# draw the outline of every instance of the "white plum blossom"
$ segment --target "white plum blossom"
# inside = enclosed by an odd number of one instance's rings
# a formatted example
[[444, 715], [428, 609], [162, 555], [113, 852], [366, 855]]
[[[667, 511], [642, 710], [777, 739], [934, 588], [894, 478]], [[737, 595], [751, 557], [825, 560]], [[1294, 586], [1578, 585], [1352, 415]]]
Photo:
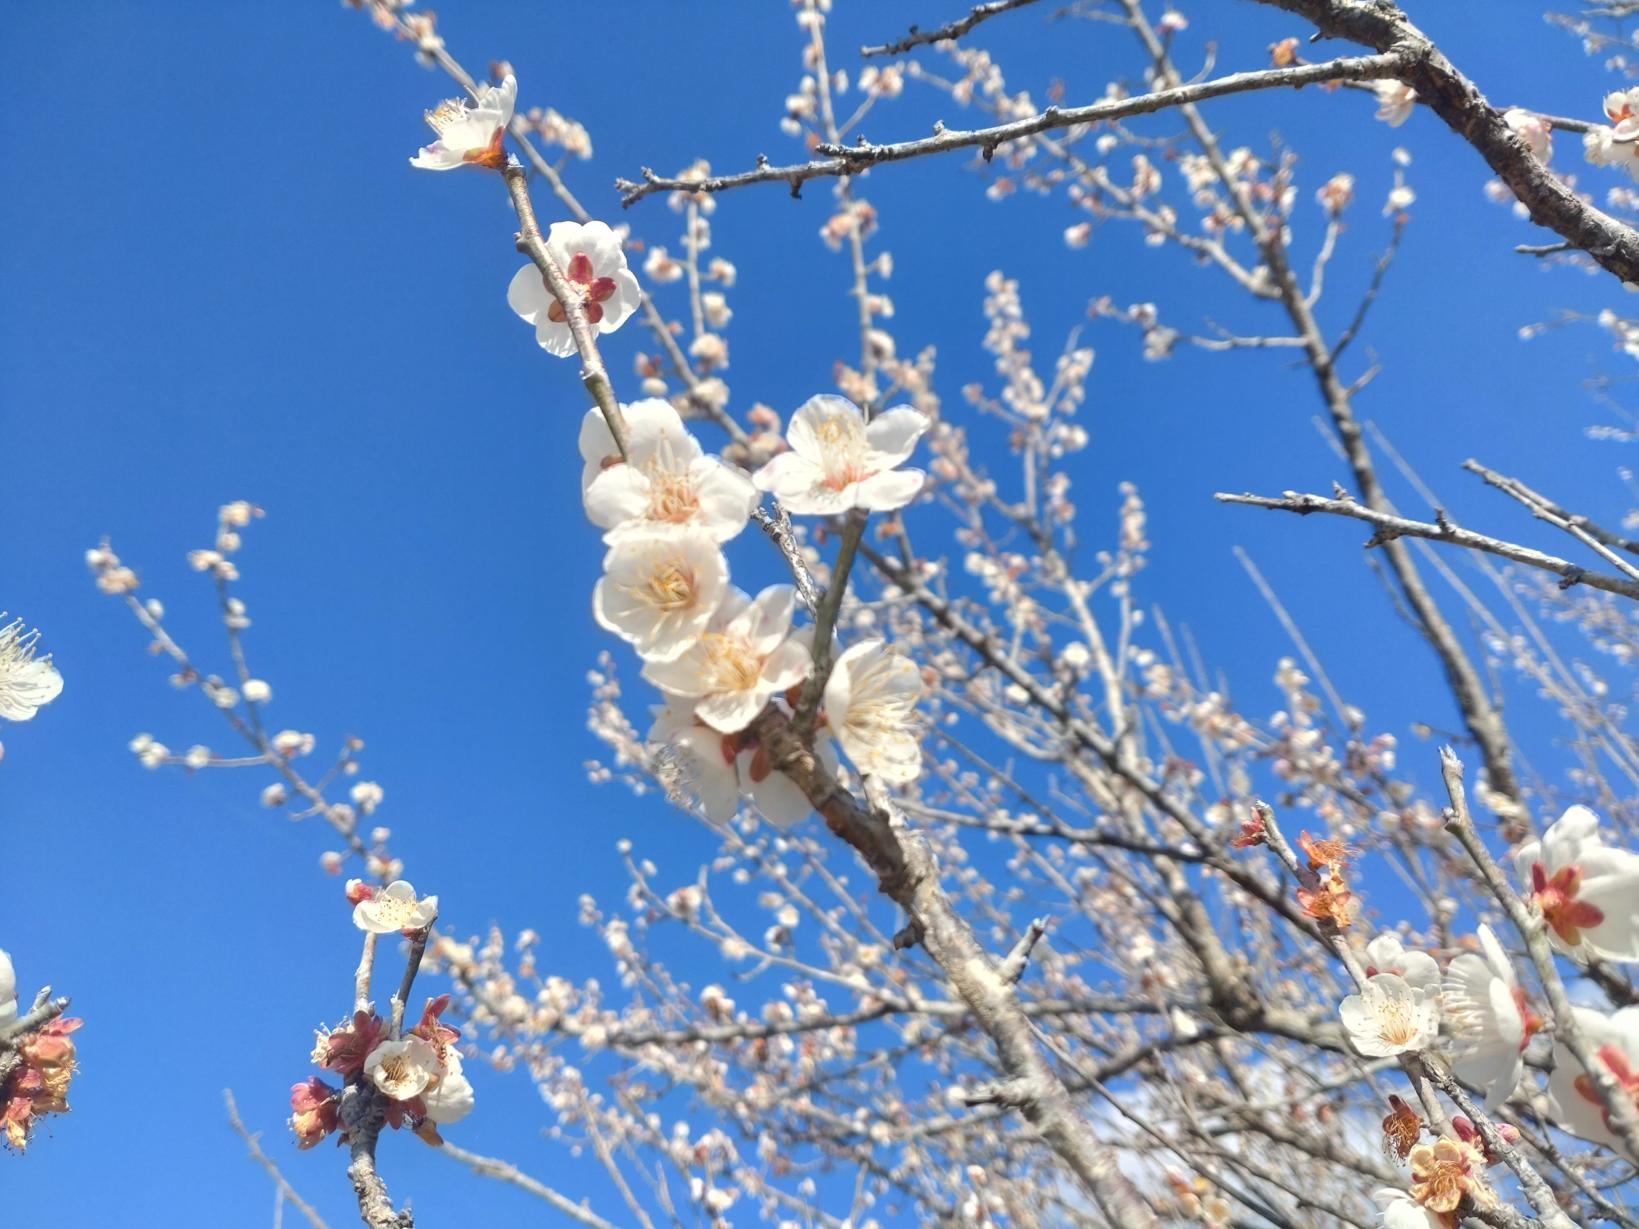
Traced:
[[[716, 542], [728, 541], [743, 530], [759, 497], [749, 477], [704, 452], [670, 404], [652, 398], [658, 408], [635, 424], [629, 423], [628, 463], [602, 467], [584, 491], [586, 511], [593, 523], [607, 530], [605, 541], [611, 544], [656, 530], [698, 528]], [[594, 411], [600, 424], [603, 415]]]
[[438, 1125], [447, 1125], [465, 1118], [474, 1107], [474, 1090], [463, 1073], [461, 1055], [451, 1047], [445, 1051], [442, 1068], [435, 1083], [421, 1093], [427, 1119]]
[[924, 690], [920, 667], [880, 639], [872, 639], [850, 647], [837, 658], [824, 689], [825, 722], [859, 771], [897, 785], [914, 781], [921, 771], [920, 730], [916, 708]]
[[1426, 953], [1405, 948], [1401, 940], [1393, 933], [1385, 933], [1378, 936], [1365, 946], [1363, 963], [1368, 976], [1384, 973], [1394, 974], [1402, 978], [1413, 987], [1434, 994], [1440, 991], [1442, 984], [1442, 975], [1437, 961]]
[[1596, 126], [1584, 134], [1584, 156], [1589, 163], [1602, 166], [1619, 166], [1639, 181], [1639, 88], [1608, 93], [1604, 99], [1604, 110], [1612, 126]]
[[509, 73], [499, 86], [482, 85], [471, 102], [463, 99], [446, 100], [434, 110], [425, 113], [425, 120], [438, 136], [434, 143], [421, 149], [410, 163], [418, 168], [443, 171], [469, 164], [497, 170], [505, 166], [504, 138], [513, 117], [517, 88], [516, 79]]
[[1527, 146], [1534, 158], [1540, 162], [1547, 163], [1551, 156], [1551, 127], [1540, 115], [1517, 108], [1510, 108], [1503, 113], [1504, 122]]
[[1379, 1208], [1381, 1229], [1449, 1229], [1449, 1222], [1440, 1214], [1427, 1209], [1407, 1192], [1396, 1188], [1383, 1187], [1372, 1191], [1372, 1198]]
[[418, 899], [412, 884], [403, 880], [395, 880], [385, 888], [378, 890], [355, 906], [353, 920], [358, 929], [377, 934], [386, 934], [424, 929], [432, 924], [437, 914], [438, 899], [436, 895]]
[[1486, 1091], [1485, 1105], [1488, 1110], [1497, 1108], [1514, 1092], [1524, 1068], [1523, 1050], [1542, 1022], [1530, 1012], [1507, 954], [1489, 927], [1482, 925], [1476, 931], [1482, 953], [1462, 952], [1447, 966], [1442, 1007], [1453, 1038], [1453, 1070], [1458, 1077]]
[[4, 1025], [15, 1019], [18, 1014], [16, 999], [16, 982], [14, 969], [10, 956], [4, 949], [0, 949], [0, 1025]]
[[[747, 795], [761, 816], [776, 828], [787, 829], [812, 814], [812, 804], [789, 777], [771, 767], [759, 746], [737, 733], [724, 734], [701, 723], [690, 703], [676, 701], [653, 708], [654, 720], [646, 739], [651, 746], [659, 748], [670, 773], [667, 787], [699, 804], [703, 813], [715, 822], [726, 823], [736, 814], [742, 795]], [[816, 732], [815, 753], [820, 762], [833, 773], [837, 766], [835, 743], [823, 730]]]
[[1425, 1049], [1431, 1044], [1437, 1032], [1439, 1019], [1438, 1000], [1427, 991], [1412, 986], [1403, 978], [1393, 973], [1380, 973], [1369, 977], [1362, 992], [1345, 997], [1340, 1006], [1339, 1014], [1353, 1048], [1364, 1057], [1383, 1057]]
[[623, 537], [609, 548], [604, 561], [604, 574], [593, 591], [593, 614], [599, 624], [633, 645], [639, 655], [650, 661], [672, 661], [697, 643], [729, 590], [728, 565], [712, 536], [700, 529], [686, 529], [680, 532], [651, 532]]
[[31, 720], [38, 709], [54, 700], [62, 690], [63, 682], [49, 655], [35, 656], [39, 635], [37, 630], [25, 630], [21, 620], [17, 620], [0, 627], [0, 719], [19, 722]]
[[774, 457], [752, 476], [758, 488], [771, 492], [793, 513], [821, 515], [834, 514], [857, 508], [886, 512], [908, 504], [921, 489], [926, 476], [919, 470], [897, 470], [929, 425], [928, 417], [906, 406], [880, 413], [867, 424], [860, 409], [842, 397], [822, 394], [810, 399], [794, 413], [786, 434], [791, 449]]
[[[638, 283], [627, 264], [620, 237], [604, 222], [594, 221], [587, 223], [561, 222], [551, 225], [546, 241], [547, 251], [578, 298], [588, 324], [601, 334], [618, 329], [636, 310], [642, 295]], [[509, 284], [506, 301], [519, 316], [535, 326], [538, 345], [560, 358], [575, 353], [575, 344], [568, 325], [565, 306], [552, 294], [541, 271], [532, 263], [521, 268]]]
[[[593, 407], [584, 414], [578, 438], [578, 447], [583, 462], [581, 484], [583, 499], [593, 482], [606, 470], [622, 463], [621, 454], [602, 412]], [[628, 449], [651, 447], [651, 442], [671, 429], [672, 423], [681, 421], [676, 411], [667, 401], [659, 398], [646, 398], [620, 406], [626, 427]]]
[[1557, 950], [1577, 959], [1601, 958], [1621, 962], [1639, 961], [1639, 855], [1604, 844], [1598, 832], [1599, 818], [1586, 807], [1572, 806], [1549, 828], [1542, 839], [1524, 844], [1514, 855], [1516, 870], [1531, 904], [1546, 922], [1549, 941]]
[[1376, 118], [1387, 123], [1391, 127], [1399, 127], [1409, 118], [1416, 104], [1417, 94], [1413, 87], [1396, 80], [1379, 80], [1371, 86], [1378, 100]]
[[[1581, 1035], [1593, 1051], [1595, 1061], [1603, 1065], [1616, 1080], [1620, 1096], [1628, 1100], [1639, 1114], [1639, 1006], [1629, 1006], [1609, 1015], [1590, 1008], [1575, 1007], [1572, 1012]], [[1611, 1128], [1609, 1115], [1588, 1074], [1562, 1042], [1556, 1046], [1554, 1068], [1549, 1079], [1549, 1091], [1557, 1110], [1557, 1120], [1575, 1135], [1590, 1141], [1620, 1149], [1621, 1140]]]
[[272, 698], [271, 686], [263, 680], [257, 679], [249, 679], [242, 685], [242, 693], [245, 700], [250, 703], [259, 704], [265, 704], [270, 702]]
[[441, 1067], [437, 1050], [427, 1041], [417, 1036], [409, 1036], [399, 1039], [380, 1042], [366, 1058], [363, 1070], [378, 1090], [393, 1100], [406, 1101], [416, 1098], [440, 1075]]
[[739, 589], [730, 589], [697, 642], [672, 661], [650, 661], [643, 667], [642, 676], [669, 695], [697, 699], [696, 714], [705, 724], [724, 733], [738, 733], [754, 720], [772, 697], [802, 681], [811, 669], [810, 649], [802, 637], [790, 634], [796, 592], [791, 585], [775, 585], [763, 590], [755, 600]]

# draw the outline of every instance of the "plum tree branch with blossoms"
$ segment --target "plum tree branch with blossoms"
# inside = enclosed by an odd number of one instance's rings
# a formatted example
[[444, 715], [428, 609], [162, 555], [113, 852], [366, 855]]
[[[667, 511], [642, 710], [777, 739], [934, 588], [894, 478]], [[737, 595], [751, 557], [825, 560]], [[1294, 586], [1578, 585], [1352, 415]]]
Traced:
[[[1588, 641], [1623, 663], [1639, 649], [1622, 538], [1516, 485], [1511, 495], [1614, 567], [1561, 593], [1526, 568], [1569, 579], [1567, 560], [1394, 510], [1353, 402], [1371, 376], [1340, 372], [1388, 279], [1384, 256], [1341, 333], [1319, 323], [1346, 240], [1352, 176], [1325, 181], [1312, 245], [1298, 206], [1296, 155], [1235, 149], [1196, 105], [1233, 94], [1355, 82], [1393, 123], [1421, 101], [1480, 147], [1509, 189], [1571, 242], [1622, 236], [1551, 173], [1532, 141], [1580, 123], [1493, 109], [1406, 21], [1383, 6], [1291, 0], [1287, 6], [1374, 53], [1309, 65], [1278, 43], [1272, 68], [1184, 83], [1172, 59], [1181, 13], [1151, 21], [1138, 0], [1096, 13], [1135, 34], [1148, 92], [1062, 110], [1010, 92], [989, 54], [952, 40], [1020, 2], [986, 5], [910, 45], [950, 58], [949, 77], [909, 62], [866, 66], [855, 111], [825, 45], [829, 4], [798, 0], [803, 77], [781, 124], [819, 159], [719, 177], [702, 164], [626, 187], [628, 202], [665, 190], [685, 229], [678, 259], [651, 245], [641, 286], [626, 257], [638, 244], [588, 213], [532, 137], [590, 153], [590, 137], [556, 113], [517, 115], [515, 74], [501, 61], [480, 84], [448, 54], [432, 18], [391, 0], [363, 5], [468, 91], [427, 114], [437, 136], [414, 165], [501, 174], [527, 258], [505, 295], [547, 354], [576, 360], [590, 406], [577, 427], [582, 503], [606, 550], [592, 605], [597, 624], [630, 646], [661, 705], [644, 731], [610, 654], [598, 659], [589, 724], [613, 756], [589, 775], [674, 802], [716, 846], [696, 875], [677, 883], [623, 843], [624, 903], [579, 907], [618, 970], [615, 985], [557, 977], [533, 932], [433, 930], [439, 906], [407, 884], [384, 829], [360, 833], [384, 795], [372, 781], [330, 797], [358, 769], [355, 739], [321, 777], [297, 770], [313, 739], [263, 726], [272, 689], [249, 668], [236, 562], [251, 504], [225, 505], [212, 549], [193, 553], [227, 632], [230, 682], [200, 672], [106, 542], [88, 558], [100, 589], [123, 598], [176, 678], [223, 714], [246, 756], [133, 742], [144, 766], [268, 771], [267, 804], [326, 821], [343, 845], [322, 858], [332, 874], [357, 857], [367, 878], [346, 886], [364, 940], [348, 1018], [318, 1036], [315, 1077], [292, 1090], [292, 1126], [303, 1147], [340, 1134], [364, 1223], [407, 1226], [375, 1163], [383, 1130], [406, 1126], [475, 1173], [519, 1188], [581, 1225], [614, 1223], [507, 1164], [443, 1143], [437, 1129], [473, 1108], [462, 1064], [481, 1054], [539, 1088], [558, 1141], [590, 1151], [632, 1223], [728, 1225], [732, 1215], [827, 1226], [879, 1223], [1363, 1226], [1630, 1224], [1639, 1019], [1608, 966], [1639, 960], [1639, 855], [1604, 839], [1589, 801], [1629, 847], [1639, 832], [1639, 752], [1588, 666], [1567, 666], [1525, 606], [1573, 614]], [[1093, 354], [1074, 329], [1049, 368], [1034, 357], [1020, 286], [1000, 269], [985, 282], [985, 342], [997, 379], [964, 389], [965, 420], [939, 402], [932, 351], [899, 357], [867, 170], [956, 148], [980, 149], [979, 174], [1070, 198], [1069, 248], [1118, 219], [1284, 318], [1277, 334], [1208, 321], [1193, 335], [1163, 324], [1158, 306], [1093, 303], [1093, 317], [1137, 327], [1156, 360], [1182, 341], [1212, 352], [1294, 352], [1313, 377], [1356, 494], [1240, 501], [1353, 516], [1375, 526], [1397, 597], [1430, 643], [1483, 772], [1472, 817], [1459, 785], [1438, 801], [1395, 768], [1395, 740], [1348, 703], [1271, 587], [1263, 587], [1297, 649], [1276, 668], [1277, 711], [1252, 717], [1140, 586], [1150, 549], [1138, 490], [1123, 486], [1107, 546], [1080, 522], [1070, 493]], [[728, 262], [707, 262], [713, 193], [752, 182], [834, 180], [822, 241], [846, 260], [860, 356], [794, 412], [727, 411]], [[1488, 670], [1502, 663], [1539, 686], [1582, 756], [1570, 787], [1548, 785], [1511, 740]], [[1480, 550], [1522, 569], [1490, 571], [1521, 635], [1455, 581], [1485, 638], [1459, 635], [1419, 572], [1413, 538]], [[844, 144], [860, 117], [910, 81], [985, 112], [984, 125], [892, 145]], [[621, 402], [598, 340], [640, 314], [662, 346], [634, 364], [644, 398]], [[731, 546], [755, 519], [793, 580], [752, 595], [731, 584]], [[370, 995], [384, 936], [408, 939], [406, 967], [382, 1019]], [[510, 142], [568, 217], [543, 229]], [[1402, 164], [1394, 171], [1392, 255], [1413, 198]], [[1491, 925], [1504, 916], [1525, 947], [1525, 979]], [[1129, 121], [1177, 114], [1187, 134], [1147, 136]], [[411, 990], [425, 976], [451, 987], [407, 1019]], [[679, 975], [664, 956], [675, 934], [699, 959]], [[1137, 150], [1129, 185], [1109, 165], [1117, 149]], [[656, 299], [673, 282], [682, 301], [672, 326]], [[1313, 827], [1288, 842], [1274, 808]], [[1592, 255], [1611, 269], [1629, 258], [1620, 242]], [[1511, 882], [1490, 846], [1513, 845]], [[716, 451], [687, 422], [721, 429]]]

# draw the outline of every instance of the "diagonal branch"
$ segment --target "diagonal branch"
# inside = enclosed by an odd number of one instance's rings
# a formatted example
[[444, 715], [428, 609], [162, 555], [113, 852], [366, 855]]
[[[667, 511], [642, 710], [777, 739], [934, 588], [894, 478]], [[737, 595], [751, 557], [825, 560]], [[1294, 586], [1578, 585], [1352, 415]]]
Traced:
[[895, 55], [907, 52], [918, 46], [944, 41], [954, 41], [988, 19], [1035, 2], [1035, 0], [990, 0], [976, 5], [967, 15], [930, 31], [922, 31], [915, 25], [910, 26], [908, 35], [888, 44], [861, 47], [860, 55], [864, 57]]
[[763, 158], [755, 169], [737, 174], [685, 180], [661, 177], [644, 167], [642, 183], [617, 179], [623, 205], [629, 206], [654, 193], [667, 191], [718, 192], [760, 183], [785, 182], [796, 196], [802, 183], [815, 178], [855, 175], [877, 163], [896, 162], [968, 148], [980, 148], [987, 159], [1004, 142], [1074, 125], [1112, 121], [1230, 95], [1268, 89], [1295, 88], [1324, 82], [1394, 78], [1405, 72], [1406, 64], [1400, 52], [1361, 57], [1348, 57], [1321, 63], [1239, 73], [1204, 82], [1177, 86], [1126, 99], [1110, 100], [1073, 108], [1050, 107], [1039, 114], [988, 128], [950, 131], [938, 124], [930, 137], [876, 146], [865, 142], [847, 147], [822, 143], [814, 148], [826, 157], [803, 164], [772, 166]]
[[1561, 589], [1580, 584], [1639, 601], [1639, 581], [1588, 571], [1567, 560], [1460, 527], [1442, 512], [1436, 512], [1436, 522], [1423, 522], [1374, 509], [1350, 498], [1332, 498], [1288, 492], [1279, 497], [1218, 493], [1214, 496], [1219, 502], [1309, 515], [1318, 512], [1355, 519], [1374, 526], [1376, 531], [1366, 545], [1373, 548], [1405, 536], [1438, 541], [1489, 554], [1559, 575]]

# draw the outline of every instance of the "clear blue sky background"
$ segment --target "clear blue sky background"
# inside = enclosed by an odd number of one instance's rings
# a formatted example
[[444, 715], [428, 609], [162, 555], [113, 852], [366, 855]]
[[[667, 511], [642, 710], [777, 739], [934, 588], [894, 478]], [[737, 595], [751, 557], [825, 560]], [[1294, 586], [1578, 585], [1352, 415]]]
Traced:
[[[218, 504], [243, 497], [267, 507], [243, 554], [253, 668], [276, 688], [270, 721], [367, 742], [364, 775], [384, 783], [397, 846], [458, 928], [536, 926], [564, 976], [608, 975], [606, 957], [573, 921], [577, 894], [621, 890], [614, 839], [629, 835], [681, 883], [711, 844], [662, 804], [585, 784], [584, 672], [603, 642], [586, 613], [600, 548], [579, 514], [573, 437], [581, 406], [570, 365], [544, 357], [502, 297], [517, 258], [504, 193], [488, 176], [412, 172], [422, 110], [451, 91], [363, 17], [333, 4], [22, 2], [8, 12], [9, 190], [0, 197], [0, 403], [6, 444], [0, 506], [0, 604], [42, 627], [68, 685], [32, 726], [7, 728], [0, 777], [0, 935], [28, 989], [49, 976], [87, 1019], [73, 1115], [53, 1121], [25, 1160], [0, 1156], [0, 1208], [17, 1223], [91, 1224], [114, 1206], [133, 1225], [265, 1225], [273, 1192], [223, 1122], [224, 1086], [297, 1184], [339, 1226], [352, 1218], [339, 1158], [286, 1146], [286, 1088], [306, 1075], [310, 1028], [344, 1008], [356, 944], [335, 882], [316, 871], [323, 831], [291, 826], [255, 804], [262, 777], [144, 772], [124, 747], [142, 729], [175, 747], [227, 741], [196, 696], [172, 693], [129, 616], [91, 588], [81, 558], [105, 531], [199, 659], [223, 667], [208, 588], [182, 556], [209, 543]], [[1230, 100], [1209, 109], [1232, 142], [1260, 145], [1276, 127], [1301, 155], [1302, 214], [1315, 238], [1311, 193], [1335, 169], [1355, 171], [1361, 196], [1332, 274], [1327, 323], [1339, 328], [1389, 231], [1379, 215], [1395, 143], [1413, 150], [1414, 225], [1353, 363], [1376, 354], [1384, 370], [1360, 401], [1465, 520], [1535, 532], [1454, 470], [1471, 453], [1614, 520], [1625, 506], [1614, 472], [1626, 454], [1582, 437], [1596, 413], [1578, 381], [1618, 366], [1602, 333], [1574, 329], [1523, 345], [1515, 330], [1559, 310], [1622, 305], [1609, 279], [1545, 271], [1509, 247], [1543, 238], [1480, 196], [1486, 168], [1427, 114], [1391, 133], [1362, 96], [1313, 93]], [[1452, 723], [1429, 655], [1392, 615], [1358, 556], [1361, 530], [1215, 507], [1213, 489], [1324, 488], [1344, 471], [1312, 428], [1313, 388], [1279, 356], [1181, 353], [1167, 365], [1144, 363], [1133, 332], [1104, 324], [1085, 333], [1100, 352], [1084, 417], [1095, 443], [1074, 465], [1088, 541], [1112, 525], [1119, 480], [1141, 484], [1156, 550], [1140, 592], [1185, 622], [1254, 712], [1273, 706], [1268, 676], [1289, 645], [1229, 552], [1243, 543], [1277, 586], [1348, 696], [1402, 736], [1413, 719]], [[612, 177], [707, 157], [721, 170], [798, 152], [776, 124], [799, 73], [799, 36], [784, 4], [450, 2], [438, 7], [451, 50], [475, 69], [509, 57], [526, 103], [550, 104], [590, 125], [598, 158], [569, 172], [582, 201], [616, 219]], [[1226, 295], [1220, 280], [1114, 226], [1071, 253], [1059, 235], [1076, 217], [1061, 198], [989, 203], [955, 158], [874, 175], [863, 188], [880, 211], [902, 350], [939, 345], [939, 390], [956, 413], [961, 384], [987, 378], [981, 279], [997, 266], [1020, 278], [1041, 354], [1054, 353], [1093, 295], [1156, 301], [1179, 328], [1212, 317], [1241, 333], [1278, 329], [1275, 312]], [[717, 251], [739, 265], [728, 377], [740, 409], [757, 399], [789, 412], [855, 351], [845, 263], [816, 240], [830, 197], [816, 185], [794, 204], [777, 188], [725, 198], [715, 218]], [[1596, 66], [1525, 4], [1421, 2], [1414, 13], [1496, 100], [1596, 116], [1603, 83]], [[1042, 29], [1046, 5], [985, 29], [1015, 88], [1064, 79], [1067, 102], [1087, 101], [1140, 64], [1122, 31], [1092, 22]], [[451, 1135], [581, 1194], [603, 1186], [536, 1134], [549, 1117], [525, 1079], [477, 1072], [480, 1110]], [[391, 1138], [383, 1164], [429, 1226], [551, 1219], [539, 1206]], [[1255, 4], [1187, 4], [1195, 56], [1203, 32], [1222, 37], [1218, 69], [1261, 66], [1264, 46], [1302, 26]], [[954, 15], [960, 2], [839, 4], [834, 63], [857, 71], [851, 47]], [[915, 86], [866, 125], [873, 140], [917, 134], [952, 108]], [[675, 247], [679, 219], [654, 200], [628, 215], [641, 236]], [[616, 383], [631, 396], [635, 324], [609, 346]]]

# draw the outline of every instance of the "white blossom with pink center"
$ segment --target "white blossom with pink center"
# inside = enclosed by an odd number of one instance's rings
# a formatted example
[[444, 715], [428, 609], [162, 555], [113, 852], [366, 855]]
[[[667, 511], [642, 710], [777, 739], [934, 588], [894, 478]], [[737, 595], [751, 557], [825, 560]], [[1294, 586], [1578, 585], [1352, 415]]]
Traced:
[[1584, 133], [1584, 158], [1591, 164], [1603, 166], [1617, 166], [1627, 171], [1630, 176], [1639, 181], [1639, 88], [1606, 94], [1603, 107], [1611, 126], [1597, 126]]
[[607, 530], [605, 542], [613, 543], [659, 531], [698, 530], [717, 542], [724, 542], [742, 532], [759, 497], [749, 477], [705, 453], [670, 404], [656, 400], [657, 409], [635, 426], [629, 422], [628, 463], [603, 466], [584, 491], [585, 510], [593, 523]]
[[1530, 1011], [1509, 958], [1490, 928], [1481, 924], [1477, 932], [1481, 953], [1465, 952], [1453, 959], [1447, 967], [1443, 995], [1444, 1016], [1453, 1036], [1453, 1070], [1459, 1078], [1486, 1091], [1485, 1105], [1488, 1110], [1500, 1106], [1515, 1090], [1524, 1068], [1524, 1049], [1543, 1022]]
[[1415, 88], [1396, 80], [1378, 80], [1371, 85], [1378, 101], [1377, 118], [1392, 127], [1398, 127], [1405, 123], [1415, 108], [1417, 97]]
[[922, 488], [926, 476], [919, 470], [896, 470], [898, 465], [908, 458], [930, 423], [926, 416], [906, 406], [883, 412], [867, 423], [860, 409], [842, 397], [819, 394], [797, 409], [786, 432], [790, 450], [774, 457], [752, 476], [758, 488], [773, 493], [791, 513], [820, 515], [835, 514], [858, 508], [879, 511], [898, 509], [909, 503]]
[[[637, 280], [628, 267], [620, 238], [606, 223], [595, 221], [587, 223], [561, 222], [552, 224], [545, 245], [576, 296], [590, 326], [600, 333], [615, 332], [638, 307], [642, 295]], [[507, 289], [507, 302], [518, 315], [535, 326], [538, 344], [553, 355], [564, 357], [575, 353], [575, 344], [568, 325], [565, 307], [551, 292], [541, 271], [532, 262], [519, 270]]]
[[[1593, 1051], [1594, 1061], [1602, 1065], [1617, 1082], [1619, 1096], [1639, 1111], [1639, 1006], [1630, 1006], [1610, 1014], [1579, 1006], [1572, 1009], [1579, 1031]], [[1549, 1091], [1557, 1110], [1558, 1121], [1572, 1133], [1587, 1140], [1621, 1149], [1621, 1141], [1612, 1129], [1609, 1111], [1601, 1100], [1586, 1069], [1581, 1066], [1562, 1043], [1556, 1046], [1554, 1069], [1549, 1078]]]
[[905, 784], [915, 780], [921, 771], [920, 730], [916, 707], [924, 692], [920, 667], [878, 638], [851, 646], [837, 658], [824, 690], [825, 721], [859, 771], [894, 784]]
[[701, 529], [628, 535], [611, 546], [604, 559], [604, 574], [593, 591], [593, 613], [598, 623], [633, 645], [639, 655], [652, 662], [674, 660], [698, 642], [730, 587], [727, 563], [713, 538]]
[[[776, 828], [787, 829], [812, 814], [812, 804], [791, 779], [771, 766], [761, 748], [738, 733], [724, 734], [699, 721], [693, 705], [681, 700], [653, 707], [654, 720], [646, 739], [662, 756], [662, 779], [679, 799], [697, 803], [708, 819], [726, 824], [737, 813], [742, 796], [748, 796], [760, 815]], [[816, 733], [815, 756], [833, 773], [838, 763], [834, 740], [822, 730]]]
[[745, 729], [761, 712], [771, 698], [805, 679], [813, 666], [805, 634], [793, 635], [790, 629], [796, 594], [791, 585], [775, 585], [763, 590], [755, 600], [736, 588], [729, 590], [701, 636], [683, 653], [671, 661], [650, 661], [643, 667], [642, 676], [668, 695], [697, 700], [696, 714], [707, 726], [727, 734]]
[[1401, 977], [1391, 973], [1381, 973], [1370, 977], [1361, 992], [1344, 998], [1338, 1011], [1353, 1048], [1365, 1057], [1383, 1057], [1426, 1049], [1432, 1042], [1438, 1029], [1439, 1015], [1437, 1000], [1424, 990], [1413, 987]]
[[421, 149], [410, 163], [417, 168], [442, 171], [470, 165], [500, 170], [505, 164], [504, 137], [512, 120], [517, 90], [516, 79], [509, 73], [499, 86], [485, 85], [479, 88], [473, 100], [447, 100], [434, 110], [425, 113], [426, 122], [438, 136], [434, 143]]
[[1593, 957], [1622, 962], [1639, 961], [1639, 855], [1604, 844], [1599, 834], [1599, 818], [1586, 807], [1572, 806], [1549, 828], [1542, 839], [1524, 844], [1514, 855], [1516, 870], [1529, 901], [1546, 922], [1549, 941], [1557, 950], [1582, 961]]

